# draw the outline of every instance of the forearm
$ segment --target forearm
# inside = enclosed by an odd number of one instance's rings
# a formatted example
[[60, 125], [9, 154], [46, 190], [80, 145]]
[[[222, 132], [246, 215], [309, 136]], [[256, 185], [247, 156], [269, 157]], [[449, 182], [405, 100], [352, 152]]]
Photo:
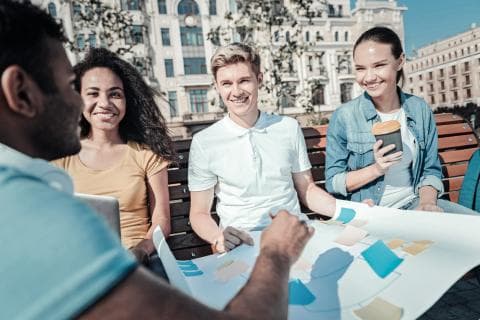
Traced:
[[354, 191], [362, 187], [370, 182], [375, 180], [384, 175], [376, 168], [375, 163], [371, 165], [366, 167], [358, 170], [348, 172], [346, 176], [346, 188], [348, 192]]
[[169, 217], [164, 219], [159, 219], [155, 221], [152, 221], [152, 223], [145, 237], [147, 239], [151, 239], [156, 228], [158, 226], [160, 227], [163, 233], [166, 238], [170, 235], [171, 231], [171, 226]]
[[308, 208], [314, 212], [330, 217], [333, 217], [335, 210], [335, 205], [336, 201], [335, 198], [312, 182], [307, 189], [305, 197], [302, 201]]
[[206, 241], [213, 244], [220, 235], [222, 231], [215, 221], [212, 217], [210, 213], [194, 213], [190, 215], [190, 221], [193, 229], [197, 235]]
[[278, 255], [261, 252], [258, 258], [249, 280], [246, 285], [226, 307], [229, 312], [244, 317], [247, 313], [254, 319], [287, 319], [288, 311], [288, 292], [289, 262]]
[[431, 186], [424, 186], [419, 189], [419, 205], [427, 204], [431, 204], [436, 205], [438, 192], [436, 189]]

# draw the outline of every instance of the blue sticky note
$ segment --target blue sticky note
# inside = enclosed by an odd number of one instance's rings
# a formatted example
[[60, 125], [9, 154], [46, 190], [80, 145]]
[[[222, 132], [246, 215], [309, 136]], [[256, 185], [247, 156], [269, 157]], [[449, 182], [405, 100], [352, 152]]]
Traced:
[[288, 285], [289, 285], [289, 304], [294, 305], [307, 305], [311, 303], [315, 300], [315, 297], [305, 285], [298, 279], [293, 279], [295, 280], [290, 281]]
[[190, 264], [192, 265], [179, 265], [179, 268], [183, 271], [192, 271], [199, 270], [198, 266], [194, 264]]
[[354, 210], [350, 208], [341, 208], [341, 210], [337, 220], [343, 222], [343, 223], [347, 223], [354, 219], [354, 218], [356, 214], [355, 210]]
[[184, 275], [188, 277], [191, 277], [203, 275], [203, 272], [200, 270], [197, 270], [193, 271], [183, 271]]
[[399, 266], [403, 259], [398, 257], [389, 247], [385, 245], [383, 241], [379, 240], [372, 245], [361, 253], [362, 255], [370, 266], [379, 277], [384, 278], [390, 274], [394, 270]]
[[179, 266], [184, 265], [193, 265], [194, 263], [190, 260], [177, 260], [177, 263]]

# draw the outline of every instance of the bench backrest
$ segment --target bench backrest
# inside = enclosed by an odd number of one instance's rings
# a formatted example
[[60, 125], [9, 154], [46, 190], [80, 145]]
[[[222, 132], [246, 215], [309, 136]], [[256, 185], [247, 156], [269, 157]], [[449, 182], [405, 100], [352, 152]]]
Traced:
[[[211, 246], [201, 239], [192, 231], [188, 217], [190, 204], [190, 200], [187, 180], [188, 154], [191, 140], [176, 140], [174, 144], [179, 156], [178, 164], [169, 168], [169, 186], [171, 221], [172, 232], [167, 241], [177, 259], [189, 259], [211, 254]], [[469, 160], [473, 152], [479, 148], [479, 140], [470, 126], [463, 118], [452, 114], [439, 114], [435, 116], [439, 138], [439, 154], [444, 176], [443, 181], [448, 199], [458, 202], [458, 195]], [[303, 133], [305, 137], [309, 158], [312, 165], [312, 173], [315, 183], [324, 189], [325, 177], [325, 158], [327, 125], [303, 128]], [[217, 219], [214, 202], [212, 209], [212, 215]], [[303, 212], [309, 212], [308, 208], [302, 207]]]

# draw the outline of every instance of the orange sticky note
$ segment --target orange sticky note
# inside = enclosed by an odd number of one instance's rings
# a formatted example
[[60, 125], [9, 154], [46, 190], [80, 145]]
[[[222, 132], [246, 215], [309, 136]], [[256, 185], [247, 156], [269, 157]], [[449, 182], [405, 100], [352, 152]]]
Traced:
[[404, 240], [400, 239], [394, 239], [390, 241], [389, 241], [387, 245], [389, 248], [393, 250], [397, 248], [402, 246], [405, 242]]
[[351, 246], [355, 244], [359, 241], [363, 239], [367, 234], [368, 236], [368, 232], [364, 230], [347, 224], [345, 228], [334, 241], [340, 244], [347, 246]]
[[366, 306], [362, 308], [352, 311], [356, 316], [363, 320], [386, 320], [384, 319], [393, 320], [400, 320], [403, 314], [403, 309], [390, 303], [382, 298], [377, 297]]

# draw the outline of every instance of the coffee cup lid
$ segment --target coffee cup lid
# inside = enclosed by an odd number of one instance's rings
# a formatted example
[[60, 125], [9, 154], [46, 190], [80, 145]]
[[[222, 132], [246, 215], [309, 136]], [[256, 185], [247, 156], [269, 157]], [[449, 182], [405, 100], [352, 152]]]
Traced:
[[400, 122], [396, 120], [390, 120], [388, 121], [375, 123], [372, 128], [372, 132], [374, 135], [378, 135], [387, 134], [398, 130], [401, 126]]

